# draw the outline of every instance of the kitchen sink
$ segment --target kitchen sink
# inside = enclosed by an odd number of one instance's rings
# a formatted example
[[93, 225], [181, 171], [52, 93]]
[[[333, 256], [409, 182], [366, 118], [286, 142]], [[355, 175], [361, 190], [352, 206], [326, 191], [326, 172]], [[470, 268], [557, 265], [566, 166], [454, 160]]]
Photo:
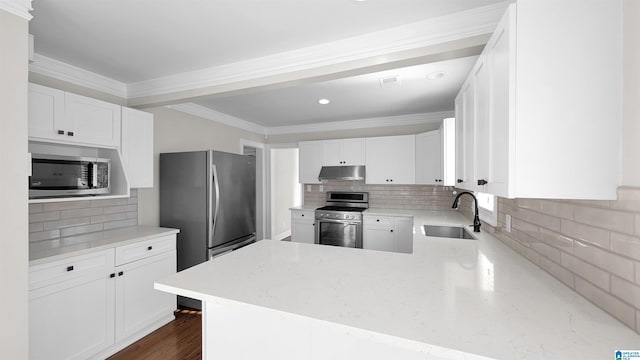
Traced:
[[439, 237], [476, 240], [467, 229], [463, 227], [446, 226], [442, 226], [424, 225], [424, 231], [427, 236]]

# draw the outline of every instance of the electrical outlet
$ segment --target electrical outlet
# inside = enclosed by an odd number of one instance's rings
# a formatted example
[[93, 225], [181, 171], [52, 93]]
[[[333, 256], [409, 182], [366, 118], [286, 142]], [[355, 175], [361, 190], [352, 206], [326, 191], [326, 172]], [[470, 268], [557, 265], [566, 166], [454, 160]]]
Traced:
[[505, 224], [504, 228], [505, 232], [506, 232], [510, 233], [512, 228], [512, 219], [510, 214], [506, 214], [505, 219]]
[[311, 192], [312, 188], [311, 185], [308, 184], [307, 187], [307, 192]]

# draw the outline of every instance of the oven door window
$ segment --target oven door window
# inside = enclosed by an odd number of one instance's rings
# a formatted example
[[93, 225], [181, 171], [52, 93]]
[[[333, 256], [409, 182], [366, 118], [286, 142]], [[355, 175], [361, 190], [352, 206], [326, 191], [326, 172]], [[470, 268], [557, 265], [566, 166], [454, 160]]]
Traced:
[[329, 222], [319, 222], [319, 244], [347, 247], [356, 247], [357, 233], [357, 224], [353, 223]]

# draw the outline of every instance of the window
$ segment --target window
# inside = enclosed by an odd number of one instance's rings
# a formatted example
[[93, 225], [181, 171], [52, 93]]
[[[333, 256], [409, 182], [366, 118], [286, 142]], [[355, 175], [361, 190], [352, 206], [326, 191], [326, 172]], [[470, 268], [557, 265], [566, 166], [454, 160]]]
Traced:
[[497, 226], [497, 207], [496, 198], [494, 195], [480, 192], [474, 192], [478, 202], [479, 212], [479, 216], [481, 220], [493, 226]]

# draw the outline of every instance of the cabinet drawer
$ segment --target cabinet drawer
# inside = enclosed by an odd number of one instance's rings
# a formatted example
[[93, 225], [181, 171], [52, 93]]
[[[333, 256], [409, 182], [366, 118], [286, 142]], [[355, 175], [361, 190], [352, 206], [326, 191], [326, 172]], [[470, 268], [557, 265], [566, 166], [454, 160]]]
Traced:
[[363, 220], [364, 220], [364, 226], [372, 228], [381, 227], [392, 229], [394, 226], [394, 218], [392, 217], [378, 216], [365, 216]]
[[176, 243], [175, 245], [176, 236], [174, 235], [165, 236], [140, 242], [124, 246], [118, 247], [115, 250], [115, 265], [117, 266], [145, 258], [176, 249]]
[[315, 210], [295, 210], [293, 211], [292, 212], [292, 220], [309, 220], [313, 222], [315, 214]]
[[113, 249], [106, 250], [56, 261], [30, 267], [29, 272], [29, 289], [31, 290], [65, 281], [72, 280], [77, 278], [94, 274], [107, 274], [114, 269], [114, 253]]

